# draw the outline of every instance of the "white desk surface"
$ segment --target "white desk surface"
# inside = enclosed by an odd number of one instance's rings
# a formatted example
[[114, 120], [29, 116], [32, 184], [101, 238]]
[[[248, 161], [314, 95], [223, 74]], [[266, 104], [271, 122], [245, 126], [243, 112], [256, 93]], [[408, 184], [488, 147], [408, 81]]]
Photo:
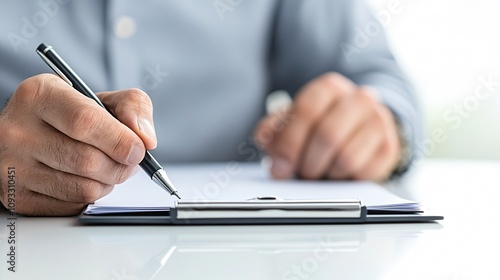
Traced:
[[277, 226], [201, 226], [197, 227], [149, 226], [80, 226], [74, 218], [33, 218], [19, 217], [16, 226], [17, 251], [16, 260], [16, 273], [7, 272], [7, 216], [6, 212], [0, 213], [0, 279], [96, 279], [119, 280], [148, 279], [395, 279], [500, 279], [500, 219], [498, 213], [500, 197], [500, 162], [476, 161], [425, 161], [399, 186], [389, 186], [400, 195], [421, 201], [435, 212], [445, 216], [445, 220], [438, 223], [349, 225]]

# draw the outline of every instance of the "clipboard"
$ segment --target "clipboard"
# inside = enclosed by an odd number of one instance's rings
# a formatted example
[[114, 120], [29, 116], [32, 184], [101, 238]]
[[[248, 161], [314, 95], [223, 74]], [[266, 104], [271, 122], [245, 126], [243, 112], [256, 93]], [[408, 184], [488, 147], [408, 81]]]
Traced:
[[358, 199], [332, 200], [295, 200], [286, 200], [275, 197], [257, 197], [246, 200], [192, 201], [188, 200], [177, 201], [174, 207], [161, 211], [152, 211], [128, 213], [96, 214], [85, 214], [85, 210], [78, 217], [78, 221], [83, 224], [94, 225], [128, 224], [141, 225], [264, 225], [289, 224], [354, 224], [377, 223], [414, 222], [425, 222], [443, 220], [443, 216], [426, 214], [421, 211], [416, 212], [400, 211], [371, 211]]

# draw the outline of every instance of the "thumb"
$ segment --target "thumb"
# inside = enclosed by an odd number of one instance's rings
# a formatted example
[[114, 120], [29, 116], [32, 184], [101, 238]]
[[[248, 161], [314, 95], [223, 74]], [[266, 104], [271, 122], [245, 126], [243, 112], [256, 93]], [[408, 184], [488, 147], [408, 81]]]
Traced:
[[153, 108], [151, 100], [147, 94], [141, 90], [137, 89], [130, 89], [118, 91], [97, 93], [97, 95], [101, 101], [116, 117], [120, 121], [136, 133], [142, 140], [147, 150], [151, 150], [157, 147], [157, 140], [153, 122]]

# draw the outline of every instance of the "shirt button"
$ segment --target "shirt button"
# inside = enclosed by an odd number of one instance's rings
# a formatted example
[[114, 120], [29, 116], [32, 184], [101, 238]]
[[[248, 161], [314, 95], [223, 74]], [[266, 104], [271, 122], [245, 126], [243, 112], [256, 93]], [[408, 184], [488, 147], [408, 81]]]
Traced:
[[122, 39], [126, 39], [131, 37], [135, 33], [136, 29], [136, 23], [134, 19], [130, 17], [126, 16], [123, 16], [117, 19], [114, 30], [116, 36]]

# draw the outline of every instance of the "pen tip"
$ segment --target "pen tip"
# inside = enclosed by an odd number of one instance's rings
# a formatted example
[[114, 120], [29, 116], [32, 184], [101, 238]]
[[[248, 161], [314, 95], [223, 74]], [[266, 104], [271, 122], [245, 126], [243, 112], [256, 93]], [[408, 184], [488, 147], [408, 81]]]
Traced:
[[175, 192], [171, 195], [175, 195], [178, 199], [181, 199], [177, 192]]

